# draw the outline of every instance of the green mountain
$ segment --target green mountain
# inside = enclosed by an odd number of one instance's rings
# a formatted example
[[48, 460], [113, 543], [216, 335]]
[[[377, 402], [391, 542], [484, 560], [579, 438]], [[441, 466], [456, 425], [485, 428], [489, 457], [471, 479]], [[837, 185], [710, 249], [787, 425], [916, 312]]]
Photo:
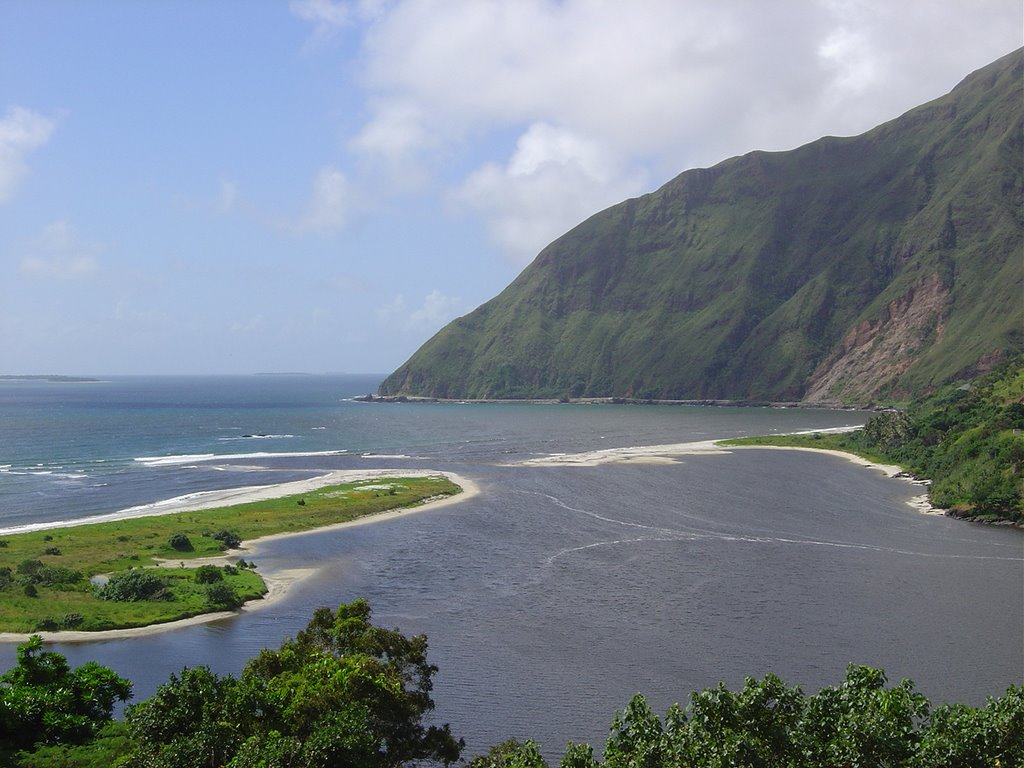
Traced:
[[380, 394], [454, 398], [623, 397], [662, 399], [800, 400], [815, 403], [902, 399], [984, 370], [1024, 347], [1024, 109], [1021, 49], [970, 75], [950, 93], [856, 137], [827, 137], [791, 151], [752, 153], [681, 174], [657, 191], [601, 211], [549, 245], [500, 295], [442, 329], [380, 385]]

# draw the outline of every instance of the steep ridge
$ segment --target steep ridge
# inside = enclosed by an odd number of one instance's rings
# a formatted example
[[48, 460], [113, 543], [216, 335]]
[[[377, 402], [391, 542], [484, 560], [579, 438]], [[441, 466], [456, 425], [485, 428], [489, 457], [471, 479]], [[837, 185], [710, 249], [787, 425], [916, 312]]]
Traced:
[[1024, 345], [1024, 141], [1022, 137], [1024, 48], [970, 75], [950, 93], [854, 138], [827, 137], [788, 152], [752, 152], [709, 168], [686, 171], [654, 192], [601, 211], [549, 245], [500, 295], [442, 329], [380, 385], [380, 394], [451, 398], [624, 397], [659, 399], [719, 398], [827, 403], [899, 399], [929, 391], [945, 381], [975, 374]]

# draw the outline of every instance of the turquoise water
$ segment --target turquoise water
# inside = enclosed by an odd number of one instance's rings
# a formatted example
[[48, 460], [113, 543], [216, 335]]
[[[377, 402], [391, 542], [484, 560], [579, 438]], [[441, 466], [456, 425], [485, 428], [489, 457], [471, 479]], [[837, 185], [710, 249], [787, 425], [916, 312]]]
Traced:
[[[95, 658], [135, 681], [137, 698], [144, 698], [185, 665], [207, 664], [219, 672], [238, 673], [246, 659], [302, 629], [315, 607], [367, 596], [380, 624], [428, 634], [436, 678], [437, 717], [466, 739], [472, 754], [508, 737], [535, 738], [555, 757], [570, 739], [601, 745], [614, 712], [640, 691], [661, 711], [696, 689], [772, 672], [809, 690], [838, 681], [850, 661], [885, 667], [893, 681], [909, 676], [933, 700], [979, 702], [1024, 679], [1024, 538], [1020, 531], [985, 527], [917, 513], [905, 503], [919, 488], [827, 455], [764, 450], [686, 457], [671, 465], [606, 465], [588, 468], [524, 467], [515, 462], [547, 454], [851, 425], [864, 421], [862, 413], [767, 409], [549, 405], [363, 404], [349, 398], [375, 389], [377, 377], [122, 378], [99, 384], [0, 384], [0, 526], [106, 512], [208, 489], [273, 482], [349, 467], [414, 467], [457, 471], [481, 485], [480, 496], [456, 505], [337, 532], [304, 535], [267, 544], [255, 556], [262, 571], [312, 565], [320, 570], [281, 602], [226, 620], [149, 637], [57, 646], [76, 665]], [[3, 663], [13, 662], [14, 646], [2, 647]]]

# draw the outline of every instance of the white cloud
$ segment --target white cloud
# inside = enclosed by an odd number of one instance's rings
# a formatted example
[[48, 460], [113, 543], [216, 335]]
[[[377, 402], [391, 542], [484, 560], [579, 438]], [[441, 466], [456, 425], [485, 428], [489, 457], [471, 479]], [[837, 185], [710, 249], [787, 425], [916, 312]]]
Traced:
[[[864, 131], [950, 89], [963, 76], [1017, 46], [1022, 15], [1018, 0], [936, 1], [816, 0], [783, 3], [657, 0], [517, 0], [396, 0], [360, 17], [368, 20], [360, 62], [369, 115], [348, 146], [359, 157], [379, 161], [395, 177], [416, 177], [431, 171], [461, 176], [452, 199], [483, 216], [493, 238], [520, 263], [585, 216], [640, 190], [637, 186], [755, 149], [786, 150], [827, 134], [847, 135]], [[513, 153], [504, 159], [493, 150], [513, 131], [521, 134]], [[455, 168], [476, 156], [475, 167]]]
[[54, 122], [36, 113], [24, 108], [15, 106], [8, 109], [6, 115], [0, 119], [0, 203], [6, 202], [12, 197], [18, 184], [29, 171], [25, 161], [25, 155], [48, 141], [54, 129]]
[[506, 166], [487, 164], [473, 172], [453, 195], [455, 204], [475, 210], [485, 218], [491, 238], [513, 262], [524, 265], [548, 243], [591, 214], [625, 198], [638, 194], [646, 188], [647, 180], [641, 172], [625, 173], [614, 158], [596, 142], [542, 122], [531, 126], [518, 140], [515, 151]]
[[324, 166], [317, 174], [306, 210], [298, 219], [286, 227], [301, 234], [312, 233], [326, 234], [338, 231], [345, 226], [352, 211], [352, 196], [349, 183], [344, 173], [330, 166]]
[[99, 244], [83, 242], [73, 226], [66, 221], [60, 220], [49, 224], [29, 246], [20, 263], [21, 274], [34, 278], [68, 280], [87, 278], [98, 270], [97, 255], [103, 248]]
[[424, 125], [425, 119], [420, 106], [410, 100], [381, 99], [374, 102], [371, 106], [374, 116], [366, 125], [349, 143], [349, 147], [358, 153], [373, 157], [379, 157], [394, 165], [400, 163], [413, 153], [437, 142], [430, 137]]
[[333, 38], [338, 30], [349, 25], [352, 20], [352, 14], [348, 4], [344, 2], [334, 2], [330, 0], [290, 0], [289, 7], [291, 13], [299, 18], [314, 24], [313, 34], [308, 44], [309, 48], [316, 48], [325, 44]]
[[376, 313], [379, 321], [384, 325], [397, 328], [405, 332], [434, 332], [453, 319], [466, 311], [461, 299], [447, 296], [435, 289], [425, 296], [421, 305], [411, 309], [407, 304], [403, 295], [397, 295], [391, 301], [377, 308]]

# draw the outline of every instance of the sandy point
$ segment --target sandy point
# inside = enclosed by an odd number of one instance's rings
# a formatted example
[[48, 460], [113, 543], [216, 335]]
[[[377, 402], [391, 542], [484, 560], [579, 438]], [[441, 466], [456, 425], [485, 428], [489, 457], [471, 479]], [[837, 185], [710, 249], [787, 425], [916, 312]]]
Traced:
[[[427, 509], [436, 509], [466, 501], [480, 494], [479, 486], [469, 478], [449, 471], [397, 470], [342, 470], [309, 480], [221, 492], [214, 492], [206, 497], [206, 505], [196, 506], [194, 498], [187, 503], [187, 510], [173, 505], [160, 506], [160, 515], [224, 506], [224, 497], [228, 498], [231, 505], [312, 491], [319, 487], [369, 479], [420, 476], [444, 476], [462, 488], [462, 492], [454, 495], [430, 499], [420, 504], [363, 516], [350, 521], [304, 531], [281, 533], [245, 541], [242, 547], [222, 556], [188, 560], [188, 567], [197, 567], [204, 564], [226, 565], [251, 556], [259, 551], [261, 544], [281, 538], [315, 534], [405, 517]], [[0, 633], [0, 642], [23, 642], [33, 635], [40, 635], [45, 642], [76, 643], [147, 636], [226, 619], [265, 609], [284, 598], [294, 585], [316, 573], [316, 568], [290, 568], [260, 573], [269, 591], [260, 599], [249, 601], [238, 610], [209, 613], [174, 621], [134, 628], [96, 631], [66, 631], [23, 633]], [[180, 560], [159, 562], [158, 567], [180, 567]]]

